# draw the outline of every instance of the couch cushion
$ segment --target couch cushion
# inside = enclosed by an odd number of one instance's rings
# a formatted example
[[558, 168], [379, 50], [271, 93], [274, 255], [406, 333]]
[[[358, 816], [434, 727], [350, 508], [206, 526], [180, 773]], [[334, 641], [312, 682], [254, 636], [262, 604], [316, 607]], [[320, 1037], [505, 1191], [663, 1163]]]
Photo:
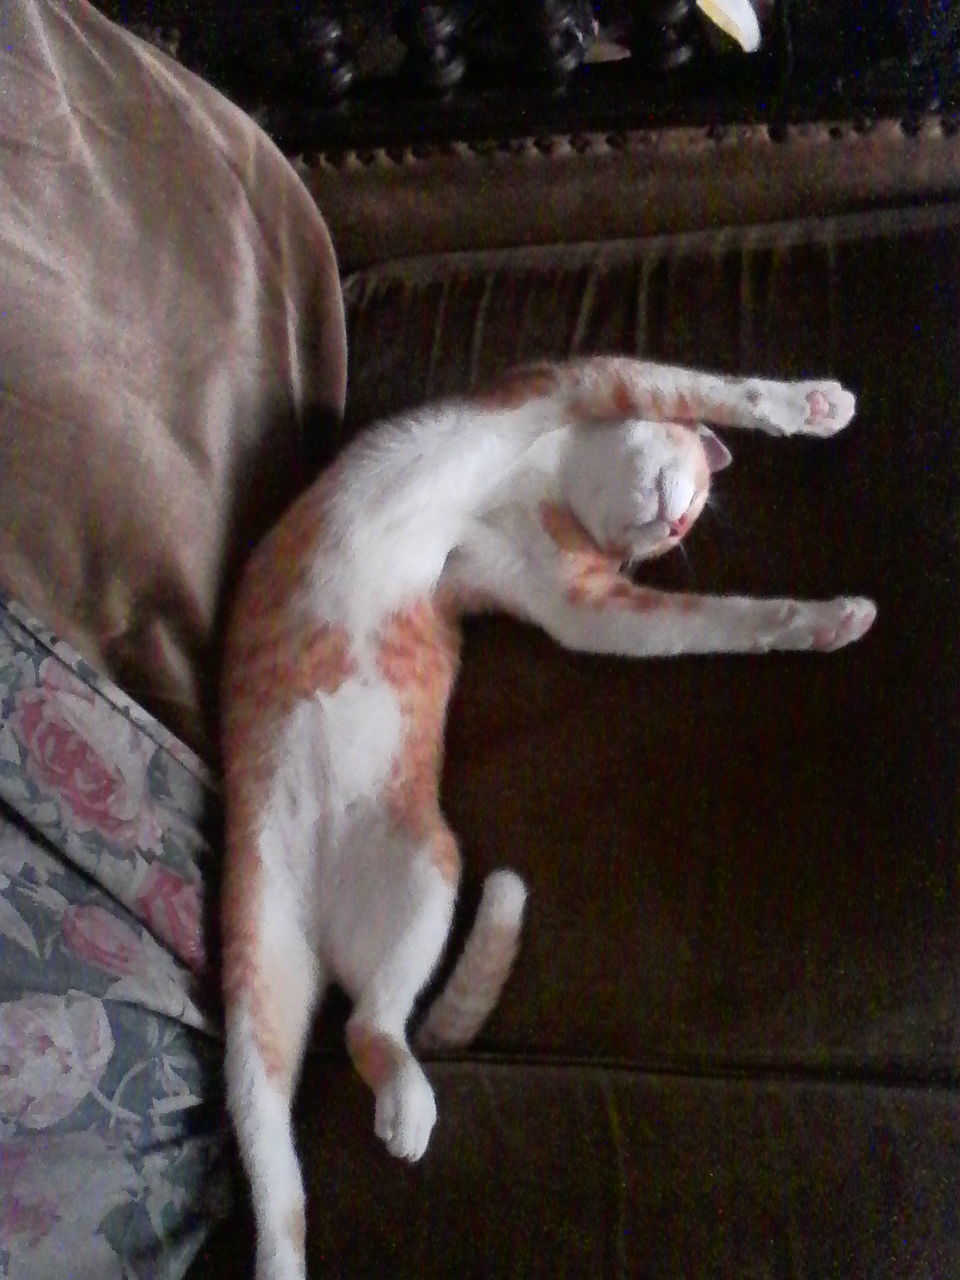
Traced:
[[[612, 1067], [571, 1063], [505, 1063], [488, 1061], [435, 1064], [430, 1070], [441, 1114], [425, 1159], [413, 1169], [389, 1158], [373, 1135], [370, 1100], [347, 1065], [317, 1064], [307, 1071], [302, 1091], [301, 1148], [309, 1190], [308, 1275], [430, 1280], [560, 1276], [567, 1280], [720, 1280], [938, 1280], [960, 1272], [960, 1239], [956, 1227], [952, 1193], [960, 1173], [955, 1096], [951, 1091], [790, 1079], [753, 1080], [646, 1075]], [[247, 1278], [252, 1251], [250, 1207], [244, 1205], [202, 1250], [191, 1276], [196, 1280]]]
[[615, 134], [589, 133], [324, 152], [305, 156], [305, 179], [326, 215], [344, 267], [355, 269], [413, 254], [594, 241], [841, 213], [928, 198], [956, 189], [960, 178], [960, 137], [951, 123], [932, 116], [906, 130], [897, 120], [883, 120], [868, 126], [846, 121], [799, 124], [780, 134], [763, 124], [639, 129]]
[[189, 749], [17, 605], [0, 597], [0, 1265], [4, 1279], [181, 1280], [224, 1196], [218, 1107], [210, 1104], [222, 1054], [211, 990], [210, 872], [217, 861], [207, 840], [215, 791], [210, 774]]
[[516, 359], [620, 349], [702, 366], [791, 377], [828, 371], [858, 390], [861, 405], [856, 423], [836, 440], [783, 442], [728, 431], [735, 464], [717, 480], [716, 503], [686, 545], [650, 577], [681, 588], [814, 596], [861, 592], [878, 599], [879, 621], [865, 642], [831, 656], [780, 655], [634, 663], [565, 654], [539, 633], [502, 618], [469, 625], [463, 673], [451, 710], [444, 804], [463, 842], [471, 885], [493, 865], [514, 865], [531, 883], [529, 926], [515, 977], [481, 1045], [502, 1054], [599, 1058], [657, 1069], [853, 1071], [904, 1079], [953, 1078], [956, 1068], [958, 918], [956, 765], [960, 736], [957, 702], [960, 440], [956, 434], [960, 205], [947, 205], [811, 222], [601, 245], [425, 258], [371, 269], [346, 282], [354, 422], [467, 385]]
[[238, 560], [309, 476], [342, 408], [345, 358], [341, 300], [331, 245], [319, 213], [288, 164], [252, 122], [213, 90], [153, 49], [120, 31], [82, 0], [11, 0], [0, 9], [0, 154], [4, 192], [0, 215], [0, 583], [193, 744], [209, 746], [217, 628], [226, 587]]

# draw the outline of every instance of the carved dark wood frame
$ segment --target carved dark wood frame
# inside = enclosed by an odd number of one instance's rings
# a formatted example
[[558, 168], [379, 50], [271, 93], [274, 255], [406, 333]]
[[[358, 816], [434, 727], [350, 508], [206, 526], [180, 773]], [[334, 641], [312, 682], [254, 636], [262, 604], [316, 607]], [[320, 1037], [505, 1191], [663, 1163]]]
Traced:
[[[601, 132], [613, 134], [666, 124], [697, 124], [716, 129], [735, 122], [762, 122], [779, 138], [794, 120], [903, 117], [906, 129], [930, 109], [942, 113], [951, 129], [960, 81], [960, 0], [934, 0], [926, 30], [913, 0], [778, 0], [766, 24], [764, 51], [748, 59], [704, 22], [693, 0], [450, 0], [272, 0], [98, 0], [104, 11], [160, 44], [253, 112], [287, 150], [433, 145], [446, 141]], [[588, 56], [592, 35], [585, 17], [592, 12], [614, 28], [631, 55], [622, 61], [593, 63]], [[388, 71], [367, 72], [356, 53], [357, 33], [371, 32], [397, 55]]]

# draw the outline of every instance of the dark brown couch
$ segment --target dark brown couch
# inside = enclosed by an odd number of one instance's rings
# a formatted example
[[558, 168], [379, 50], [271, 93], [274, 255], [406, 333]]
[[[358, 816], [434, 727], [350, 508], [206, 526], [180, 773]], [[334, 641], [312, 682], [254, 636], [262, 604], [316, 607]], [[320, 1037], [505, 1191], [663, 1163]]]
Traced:
[[[958, 668], [960, 276], [960, 138], [932, 117], [916, 133], [892, 122], [795, 127], [781, 143], [760, 127], [598, 135], [301, 158], [300, 169], [339, 251], [349, 359], [345, 427], [350, 433], [391, 410], [464, 387], [518, 360], [618, 350], [711, 368], [787, 377], [831, 373], [859, 393], [857, 422], [831, 443], [730, 437], [735, 466], [718, 481], [716, 507], [679, 555], [650, 572], [658, 581], [700, 590], [874, 596], [880, 617], [866, 641], [840, 653], [633, 663], [574, 656], [505, 618], [471, 623], [450, 723], [443, 799], [466, 852], [465, 915], [488, 868], [513, 865], [530, 884], [529, 922], [516, 972], [475, 1049], [428, 1062], [441, 1116], [425, 1161], [411, 1170], [390, 1160], [373, 1136], [371, 1102], [344, 1058], [341, 1004], [324, 1009], [299, 1096], [298, 1129], [308, 1184], [310, 1274], [334, 1277], [492, 1277], [945, 1280], [960, 1274], [958, 1099]], [[235, 265], [249, 236], [258, 247], [254, 311], [217, 316], [247, 358], [293, 307], [299, 324], [277, 381], [229, 383], [240, 426], [221, 413], [212, 438], [170, 390], [136, 379], [153, 411], [136, 447], [153, 460], [172, 442], [170, 492], [115, 490], [97, 520], [89, 508], [110, 470], [80, 462], [55, 492], [30, 475], [4, 490], [5, 509], [37, 498], [29, 521], [7, 521], [1, 581], [210, 756], [219, 620], [237, 562], [333, 440], [309, 414], [341, 403], [343, 332], [322, 225], [274, 151], [187, 76], [168, 119], [154, 102], [151, 128], [203, 118], [231, 231], [224, 255]], [[192, 1280], [250, 1275], [251, 1215], [236, 1163], [236, 1205], [193, 1264]], [[216, 235], [215, 210], [187, 188], [177, 226]], [[114, 645], [106, 582], [126, 584], [126, 647]], [[164, 543], [157, 570], [139, 574], [156, 528], [191, 530]], [[74, 556], [41, 535], [48, 524], [74, 517]], [[182, 287], [198, 307], [210, 261], [199, 254]], [[102, 441], [108, 402], [82, 421], [89, 441]], [[273, 289], [278, 263], [300, 290]]]
[[[573, 656], [511, 620], [480, 620], [468, 629], [464, 669], [451, 714], [444, 803], [465, 845], [469, 892], [492, 866], [514, 865], [531, 885], [529, 927], [515, 977], [475, 1050], [430, 1064], [442, 1115], [427, 1158], [413, 1171], [393, 1165], [370, 1134], [370, 1104], [340, 1052], [341, 1015], [328, 1012], [300, 1094], [300, 1134], [310, 1187], [310, 1253], [315, 1275], [437, 1276], [945, 1278], [960, 1272], [957, 1184], [957, 812], [958, 328], [960, 209], [955, 197], [960, 149], [933, 121], [912, 139], [893, 121], [866, 133], [811, 125], [780, 145], [748, 128], [716, 145], [695, 132], [634, 136], [616, 151], [599, 139], [579, 154], [563, 138], [509, 155], [350, 160], [307, 173], [347, 263], [348, 424], [463, 387], [516, 360], [613, 349], [709, 367], [803, 377], [825, 369], [858, 391], [857, 423], [831, 444], [729, 437], [736, 462], [718, 486], [717, 509], [659, 578], [682, 588], [817, 595], [862, 591], [879, 601], [879, 621], [865, 643], [831, 657], [720, 658], [639, 664]], [[205, 1274], [218, 1275], [235, 1243], [236, 1220], [213, 1247]]]

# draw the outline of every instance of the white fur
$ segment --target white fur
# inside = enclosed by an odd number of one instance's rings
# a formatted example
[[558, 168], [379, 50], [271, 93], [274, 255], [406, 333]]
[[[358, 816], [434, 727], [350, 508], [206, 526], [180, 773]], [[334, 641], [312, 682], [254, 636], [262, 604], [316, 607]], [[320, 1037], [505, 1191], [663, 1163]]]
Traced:
[[304, 1190], [293, 1142], [289, 1099], [278, 1092], [268, 1079], [257, 1054], [248, 1048], [253, 1038], [247, 1009], [228, 1010], [226, 1029], [226, 1081], [231, 1110], [240, 1142], [241, 1152], [250, 1182], [257, 1227], [257, 1280], [289, 1280], [303, 1277], [302, 1260], [291, 1246], [285, 1226], [289, 1213], [304, 1210]]
[[378, 675], [367, 675], [362, 678], [350, 678], [333, 694], [316, 696], [322, 712], [318, 717], [310, 707], [311, 721], [321, 727], [331, 796], [336, 796], [339, 807], [346, 807], [365, 800], [373, 804], [379, 799], [388, 780], [399, 745], [401, 732], [401, 719], [394, 690]]
[[[376, 633], [389, 614], [441, 588], [492, 596], [504, 609], [536, 622], [567, 647], [628, 656], [824, 647], [859, 638], [873, 619], [871, 602], [845, 599], [823, 602], [709, 597], [694, 614], [667, 608], [650, 613], [598, 609], [572, 603], [563, 581], [563, 554], [541, 524], [541, 502], [566, 504], [601, 546], [619, 547], [627, 560], [645, 559], [677, 544], [676, 522], [695, 520], [705, 502], [710, 473], [730, 461], [724, 446], [696, 426], [701, 419], [780, 434], [833, 434], [853, 416], [853, 398], [836, 384], [789, 384], [729, 379], [614, 358], [560, 366], [556, 391], [514, 408], [486, 408], [467, 402], [431, 408], [388, 423], [351, 446], [337, 465], [306, 581], [288, 606], [291, 615], [346, 627], [357, 666], [336, 692], [301, 701], [289, 715], [274, 749], [274, 776], [258, 842], [262, 879], [260, 960], [295, 970], [274, 994], [297, 1069], [313, 1005], [325, 980], [338, 981], [356, 1002], [350, 1026], [390, 1036], [407, 1056], [375, 1099], [375, 1130], [393, 1154], [414, 1161], [424, 1153], [436, 1116], [432, 1090], [406, 1044], [406, 1025], [414, 1002], [438, 962], [450, 927], [455, 892], [419, 841], [392, 823], [381, 801], [401, 743], [401, 713], [395, 693], [376, 667]], [[289, 1097], [281, 1096], [260, 1065], [248, 1008], [228, 1009], [228, 1095], [258, 1210], [258, 1280], [304, 1280], [303, 1260], [285, 1236], [285, 1222], [303, 1206], [289, 1120]], [[499, 929], [519, 931], [526, 893], [519, 877], [503, 872], [489, 881], [473, 936], [453, 979], [467, 989], [448, 1023], [449, 1040], [469, 1038], [490, 1007], [470, 1005], [471, 953]], [[610, 379], [629, 389], [638, 412], [629, 421], [611, 422]], [[667, 405], [693, 429], [685, 433], [657, 421]]]

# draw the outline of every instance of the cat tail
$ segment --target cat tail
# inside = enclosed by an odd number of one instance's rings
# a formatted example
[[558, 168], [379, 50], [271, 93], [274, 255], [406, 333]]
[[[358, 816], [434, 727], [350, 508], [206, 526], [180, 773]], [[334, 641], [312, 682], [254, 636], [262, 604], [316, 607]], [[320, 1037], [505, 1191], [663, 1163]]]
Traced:
[[526, 898], [526, 888], [520, 877], [508, 869], [492, 872], [486, 879], [474, 923], [451, 976], [431, 1006], [415, 1037], [417, 1047], [424, 1050], [462, 1048], [471, 1042], [497, 1004], [518, 952]]

